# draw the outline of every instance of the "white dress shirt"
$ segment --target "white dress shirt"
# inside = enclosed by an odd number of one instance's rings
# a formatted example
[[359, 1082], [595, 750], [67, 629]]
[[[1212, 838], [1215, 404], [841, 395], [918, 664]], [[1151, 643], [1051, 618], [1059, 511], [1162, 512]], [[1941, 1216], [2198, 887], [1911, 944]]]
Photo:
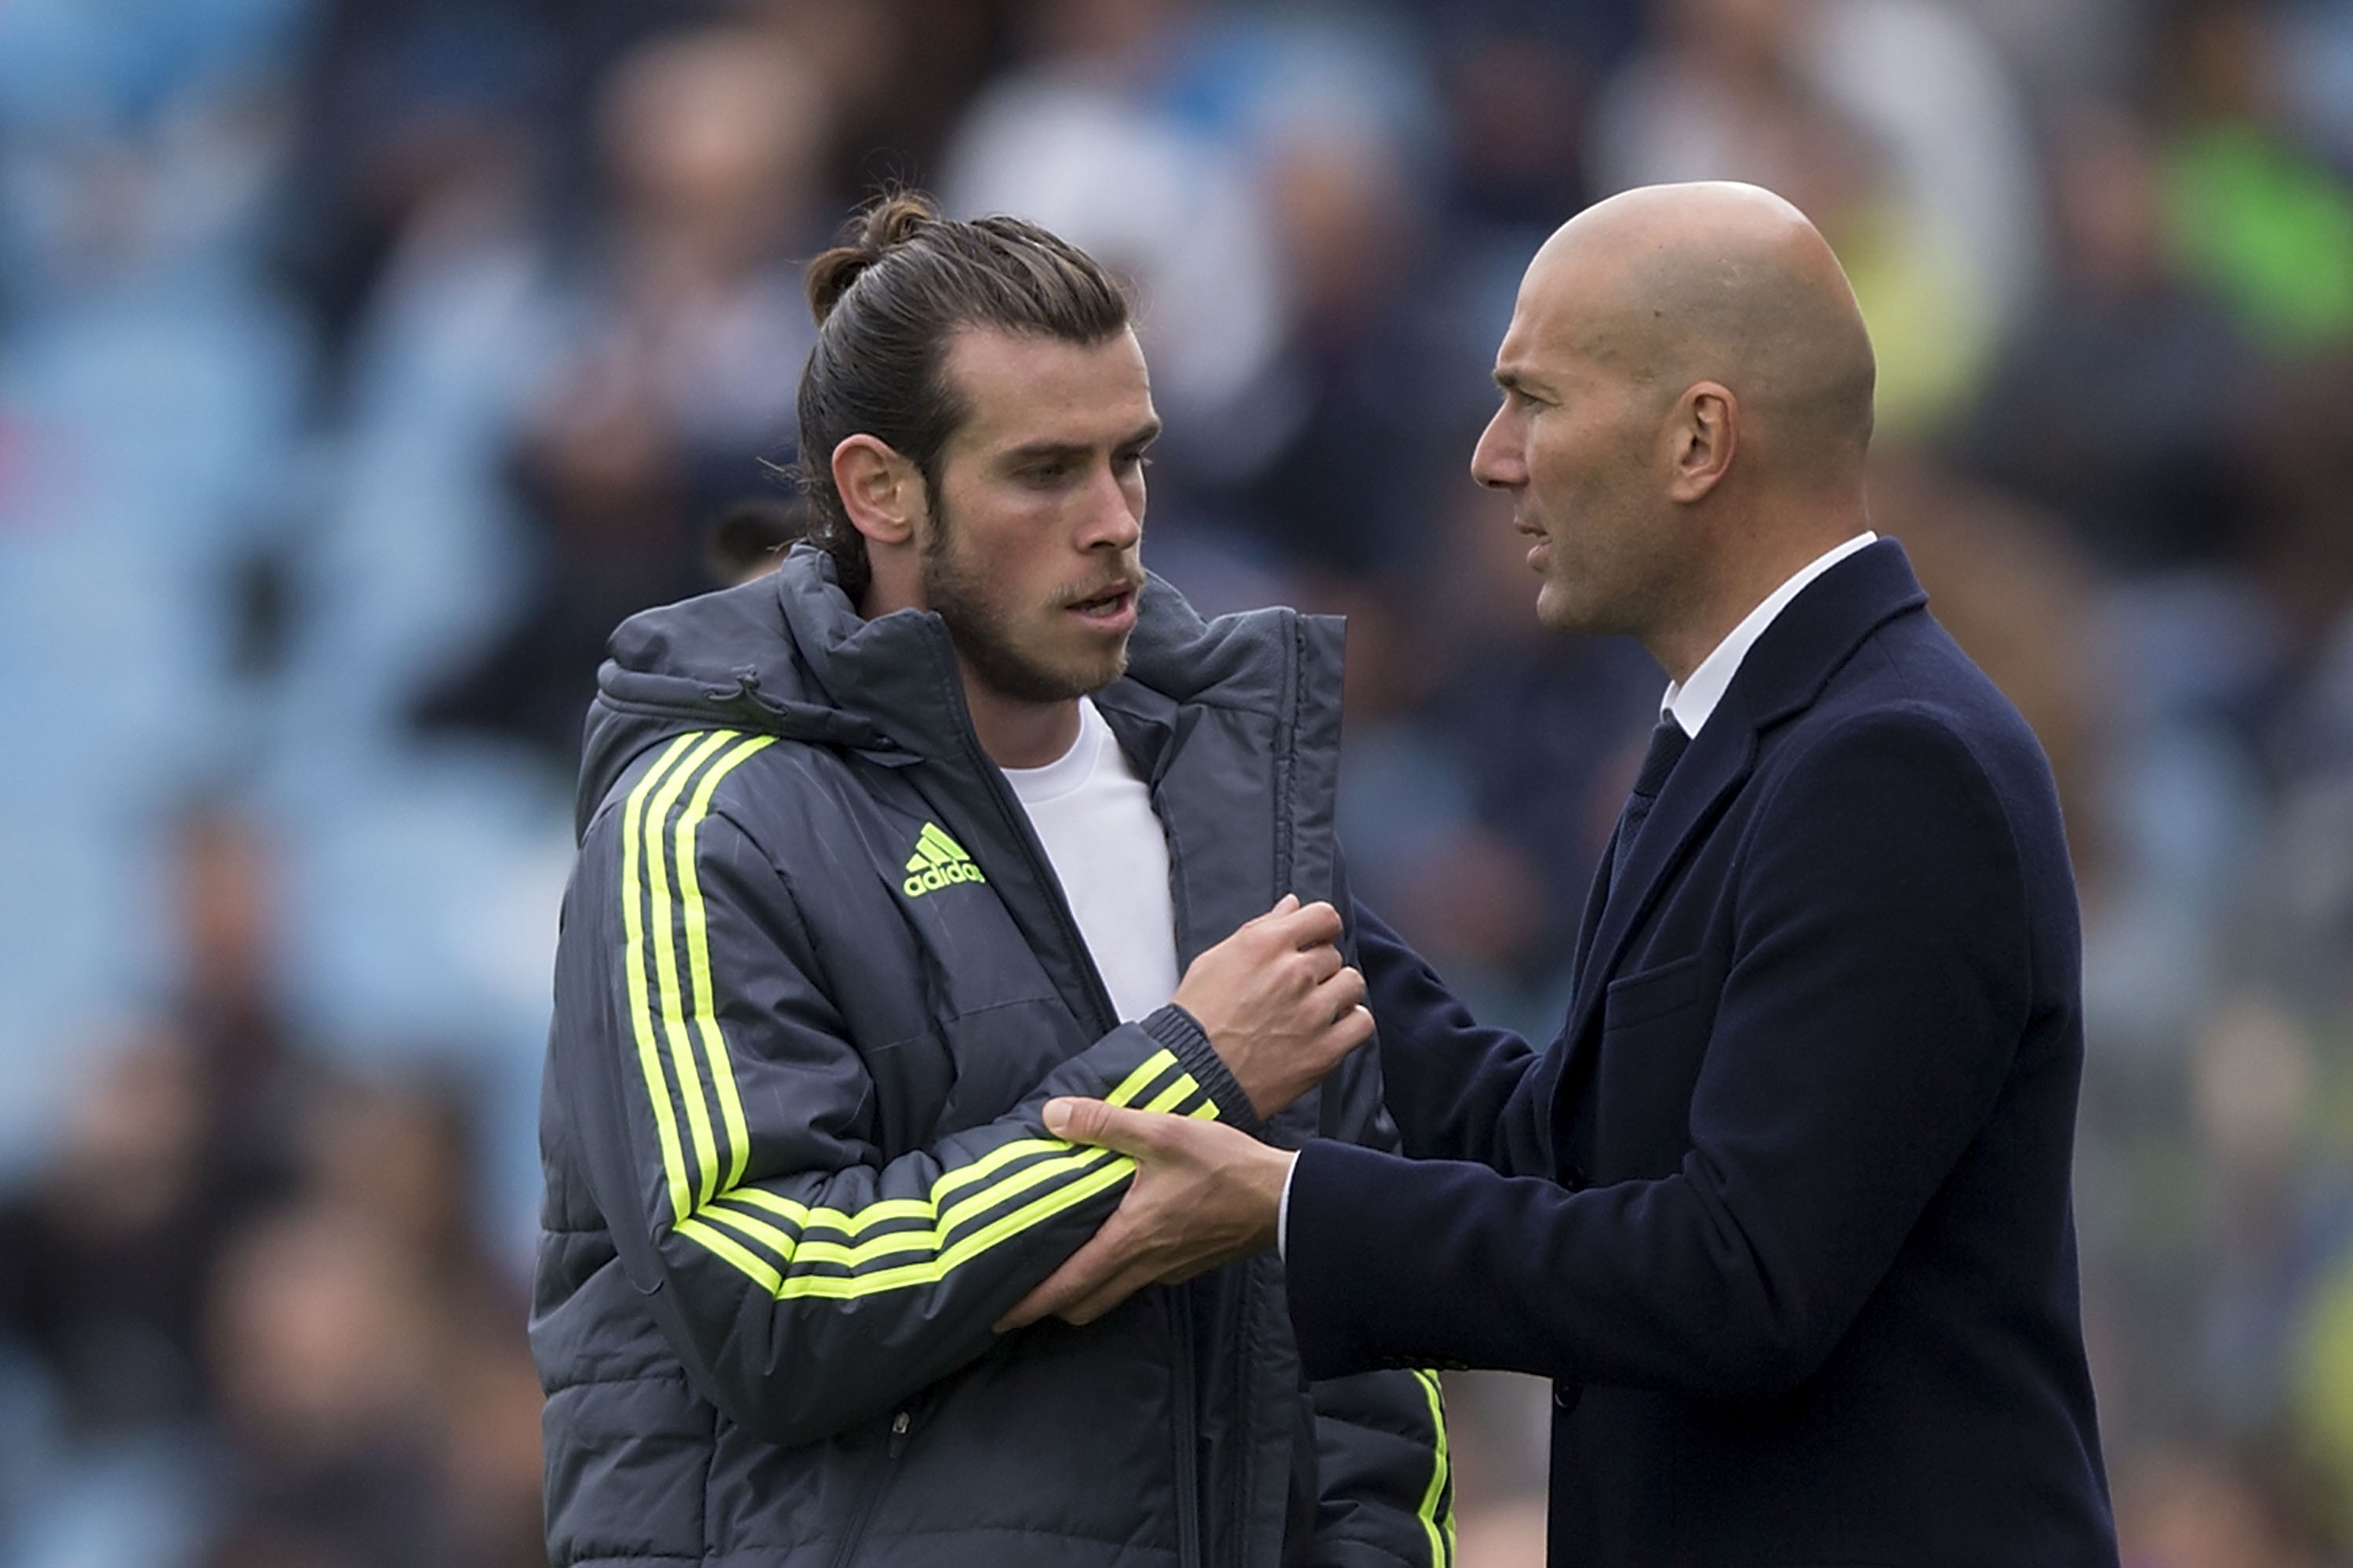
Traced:
[[1876, 541], [1876, 533], [1867, 530], [1830, 549], [1794, 574], [1748, 614], [1682, 683], [1671, 683], [1662, 699], [1661, 717], [1672, 716], [1687, 736], [1695, 737], [1730, 685], [1749, 650], [1799, 592], [1833, 565]]
[[[1732, 630], [1683, 683], [1671, 682], [1661, 701], [1661, 718], [1672, 717], [1687, 736], [1695, 737], [1728, 689], [1746, 654], [1779, 614], [1810, 583], [1840, 561], [1876, 541], [1875, 532], [1866, 530], [1825, 552], [1790, 577]], [[1278, 1252], [1287, 1259], [1288, 1206], [1296, 1156], [1284, 1181], [1278, 1210]]]

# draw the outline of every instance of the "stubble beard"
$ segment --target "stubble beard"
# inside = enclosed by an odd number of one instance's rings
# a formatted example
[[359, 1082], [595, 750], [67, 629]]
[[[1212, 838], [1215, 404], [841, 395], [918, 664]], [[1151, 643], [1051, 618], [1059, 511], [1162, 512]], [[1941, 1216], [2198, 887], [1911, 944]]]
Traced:
[[1124, 673], [1128, 662], [1127, 642], [1124, 637], [1113, 652], [1085, 663], [1052, 664], [1020, 647], [1016, 627], [1018, 610], [992, 593], [987, 573], [965, 559], [955, 546], [954, 530], [944, 507], [934, 513], [934, 526], [922, 551], [921, 575], [925, 604], [944, 621], [962, 662], [974, 678], [1001, 695], [1020, 702], [1045, 704], [1071, 701], [1103, 689]]

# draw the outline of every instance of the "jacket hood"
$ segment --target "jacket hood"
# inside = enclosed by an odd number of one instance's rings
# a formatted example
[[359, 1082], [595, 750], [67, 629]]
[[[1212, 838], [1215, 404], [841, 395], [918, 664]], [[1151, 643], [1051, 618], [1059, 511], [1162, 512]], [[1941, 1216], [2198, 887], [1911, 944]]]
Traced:
[[891, 750], [893, 744], [872, 721], [838, 703], [802, 654], [786, 613], [787, 602], [797, 599], [848, 633], [862, 624], [836, 583], [830, 560], [815, 548], [797, 545], [778, 570], [738, 586], [641, 612], [625, 620], [611, 636], [587, 720], [575, 811], [575, 833], [583, 833], [599, 805], [636, 757], [681, 733], [720, 726], [861, 750]]
[[[638, 613], [622, 623], [610, 641], [587, 721], [575, 823], [580, 833], [634, 758], [681, 732], [722, 726], [839, 747], [893, 767], [947, 754], [968, 742], [969, 722], [952, 641], [939, 616], [912, 609], [865, 620], [839, 588], [828, 556], [803, 543], [774, 572], [733, 588]], [[1288, 706], [1290, 677], [1304, 654], [1337, 680], [1340, 632], [1337, 620], [1271, 608], [1205, 621], [1169, 583], [1148, 574], [1129, 649], [1129, 674], [1111, 689], [1142, 687], [1169, 700], [1276, 713]]]

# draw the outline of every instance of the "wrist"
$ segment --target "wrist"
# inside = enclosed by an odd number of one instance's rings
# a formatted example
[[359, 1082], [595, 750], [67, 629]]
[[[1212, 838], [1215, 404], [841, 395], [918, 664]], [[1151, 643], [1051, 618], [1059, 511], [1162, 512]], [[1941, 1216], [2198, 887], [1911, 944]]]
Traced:
[[1200, 1085], [1217, 1107], [1219, 1119], [1257, 1137], [1264, 1127], [1256, 1102], [1217, 1050], [1215, 1041], [1196, 1015], [1181, 1003], [1173, 1001], [1141, 1021], [1145, 1033], [1170, 1051]]

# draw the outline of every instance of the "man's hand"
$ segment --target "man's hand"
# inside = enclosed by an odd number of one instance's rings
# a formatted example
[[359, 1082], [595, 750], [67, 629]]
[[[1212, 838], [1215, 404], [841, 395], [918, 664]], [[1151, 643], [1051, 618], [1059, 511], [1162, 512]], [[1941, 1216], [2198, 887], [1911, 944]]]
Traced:
[[1274, 1245], [1282, 1192], [1294, 1155], [1260, 1143], [1238, 1129], [1207, 1120], [1115, 1107], [1098, 1100], [1050, 1100], [1042, 1113], [1048, 1129], [1071, 1141], [1112, 1149], [1136, 1159], [1137, 1174], [1119, 1207], [1089, 1241], [994, 1326], [1000, 1334], [1055, 1313], [1074, 1324], [1092, 1322], [1148, 1283], [1176, 1281]]
[[1373, 1018], [1362, 1005], [1366, 990], [1360, 972], [1343, 964], [1335, 944], [1342, 934], [1341, 917], [1329, 903], [1301, 904], [1288, 894], [1271, 911], [1242, 925], [1230, 937], [1195, 958], [1172, 998], [1197, 1020], [1262, 1119], [1280, 1111], [1326, 1076], [1340, 1060], [1373, 1034]]

